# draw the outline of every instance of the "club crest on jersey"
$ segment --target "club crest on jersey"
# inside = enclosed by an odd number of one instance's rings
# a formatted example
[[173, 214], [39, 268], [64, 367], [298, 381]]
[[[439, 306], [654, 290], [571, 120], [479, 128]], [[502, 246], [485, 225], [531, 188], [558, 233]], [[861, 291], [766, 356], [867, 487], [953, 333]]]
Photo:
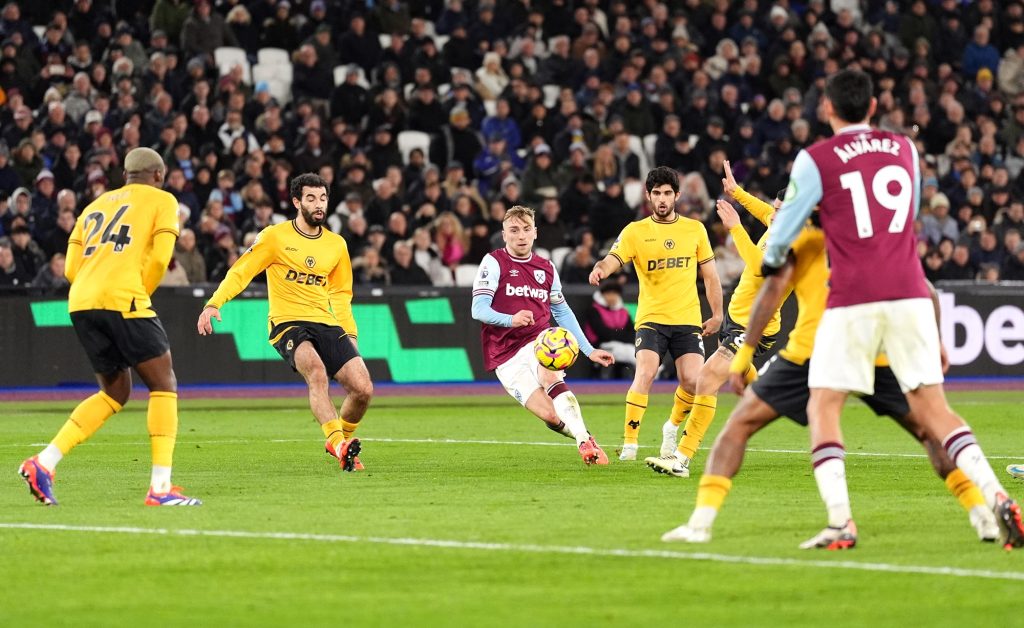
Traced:
[[305, 263], [308, 268], [313, 268], [315, 265], [315, 261], [314, 257], [310, 256], [309, 256], [305, 259]]
[[290, 339], [290, 340], [287, 341], [286, 346], [286, 350], [288, 351], [292, 351], [294, 347], [294, 341]]
[[535, 280], [539, 283], [543, 284], [546, 278], [546, 274], [545, 270], [534, 270], [533, 272]]
[[666, 249], [671, 250], [674, 248], [675, 244], [674, 240], [670, 239], [666, 239], [668, 240], [665, 240], [664, 245]]

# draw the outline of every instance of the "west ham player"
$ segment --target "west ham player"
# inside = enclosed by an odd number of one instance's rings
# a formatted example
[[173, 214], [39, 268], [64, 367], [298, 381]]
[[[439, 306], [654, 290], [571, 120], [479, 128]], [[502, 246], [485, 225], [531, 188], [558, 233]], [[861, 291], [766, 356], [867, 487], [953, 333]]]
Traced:
[[486, 369], [494, 371], [507, 392], [554, 431], [576, 440], [581, 457], [588, 464], [608, 464], [607, 457], [586, 429], [577, 399], [564, 382], [564, 373], [543, 368], [535, 357], [533, 342], [548, 325], [552, 315], [559, 326], [568, 330], [577, 338], [581, 350], [590, 360], [603, 366], [610, 366], [614, 361], [610, 353], [593, 347], [587, 340], [562, 294], [560, 280], [551, 262], [533, 254], [532, 249], [537, 235], [533, 209], [515, 205], [505, 213], [502, 232], [506, 247], [492, 252], [482, 259], [474, 284], [472, 312], [473, 318], [482, 322], [481, 336]]
[[870, 76], [858, 70], [844, 70], [832, 76], [826, 86], [824, 107], [835, 135], [800, 152], [794, 163], [786, 199], [771, 229], [764, 259], [764, 274], [775, 272], [785, 263], [789, 249], [816, 205], [825, 235], [831, 270], [829, 300], [818, 329], [808, 377], [811, 393], [808, 407], [814, 474], [828, 513], [828, 527], [800, 547], [850, 548], [857, 542], [845, 476], [845, 452], [838, 420], [848, 393], [871, 394], [875, 386], [875, 359], [883, 348], [914, 413], [924, 424], [930, 436], [940, 441], [951, 459], [979, 487], [1004, 530], [1006, 547], [1024, 547], [1024, 526], [1019, 505], [1008, 496], [982, 452], [971, 430], [946, 403], [940, 359], [940, 340], [920, 262], [915, 253], [916, 239], [912, 226], [920, 203], [919, 160], [915, 144], [903, 135], [873, 129], [867, 124], [876, 107]]
[[[719, 348], [702, 366], [697, 378], [693, 407], [686, 420], [682, 439], [677, 443], [677, 431], [683, 417], [672, 416], [664, 425], [660, 457], [646, 457], [645, 463], [657, 472], [679, 477], [689, 477], [689, 466], [715, 416], [718, 391], [728, 378], [730, 364], [736, 351], [746, 342], [746, 327], [753, 302], [764, 279], [760, 272], [762, 252], [766, 243], [767, 233], [755, 245], [745, 230], [736, 211], [729, 202], [719, 199], [717, 207], [724, 226], [728, 229], [746, 266], [730, 300], [727, 316], [719, 333]], [[739, 201], [750, 213], [767, 226], [781, 203], [781, 195], [770, 205], [743, 190], [735, 181], [729, 162], [724, 161], [725, 176], [722, 180], [724, 192]], [[771, 349], [775, 342], [775, 335], [781, 327], [781, 316], [777, 308], [756, 347], [755, 355], [759, 356]], [[756, 370], [751, 363], [745, 374], [747, 381], [753, 381], [757, 376]]]
[[[356, 347], [357, 328], [352, 313], [352, 268], [346, 243], [343, 238], [324, 228], [328, 195], [326, 182], [318, 174], [306, 173], [293, 178], [290, 184], [290, 199], [298, 212], [294, 220], [264, 228], [254, 243], [235, 263], [209, 300], [197, 321], [199, 335], [213, 334], [212, 319], [221, 320], [220, 308], [244, 289], [258, 273], [266, 271], [269, 300], [268, 326], [269, 341], [294, 370], [301, 374], [307, 383], [310, 407], [326, 438], [326, 452], [336, 458], [344, 472], [363, 469], [358, 456], [362, 444], [353, 435], [368, 408], [372, 396], [373, 386], [366, 366]], [[330, 398], [330, 379], [338, 381], [348, 392], [339, 411]]]
[[135, 369], [150, 391], [147, 420], [152, 452], [151, 486], [144, 503], [151, 506], [194, 506], [202, 503], [171, 484], [172, 461], [178, 427], [176, 382], [168, 339], [160, 320], [151, 308], [151, 296], [168, 268], [178, 233], [177, 200], [162, 188], [166, 168], [161, 156], [150, 148], [135, 148], [124, 159], [125, 187], [104, 193], [84, 209], [69, 238], [65, 275], [71, 283], [68, 304], [72, 324], [96, 375], [100, 390], [80, 403], [53, 440], [43, 451], [22, 463], [19, 471], [36, 499], [46, 505], [57, 505], [53, 492], [54, 470], [62, 457], [101, 428], [107, 420], [128, 402], [132, 387], [131, 368]]
[[[663, 541], [707, 542], [711, 540], [712, 527], [742, 462], [747, 443], [754, 434], [784, 414], [803, 427], [808, 423], [806, 408], [809, 395], [807, 377], [815, 333], [826, 304], [828, 270], [823, 232], [809, 224], [794, 242], [788, 261], [778, 273], [767, 278], [750, 314], [747, 330], [748, 343], [739, 348], [730, 368], [734, 385], [740, 390], [747, 380], [742, 376], [750, 366], [757, 345], [787, 294], [794, 291], [800, 312], [786, 345], [768, 364], [758, 379], [748, 387], [715, 441], [699, 484], [696, 507], [687, 523], [664, 534]], [[952, 462], [938, 441], [929, 436], [913, 415], [892, 371], [884, 363], [875, 367], [875, 393], [861, 398], [876, 414], [890, 416], [922, 443], [935, 470], [968, 513], [971, 524], [982, 541], [996, 541], [1001, 530], [978, 488]], [[938, 296], [933, 294], [935, 311], [938, 316]]]
[[[722, 323], [722, 291], [707, 233], [701, 222], [677, 215], [675, 208], [680, 195], [678, 173], [669, 167], [656, 167], [648, 173], [645, 185], [653, 213], [650, 217], [632, 223], [624, 229], [606, 257], [597, 263], [588, 279], [594, 286], [632, 260], [640, 282], [639, 304], [636, 316], [636, 372], [626, 398], [623, 444], [619, 460], [636, 460], [639, 430], [648, 402], [648, 396], [658, 368], [665, 353], [671, 354], [679, 380], [670, 417], [673, 423], [680, 424], [693, 405], [697, 377], [704, 362], [702, 337], [717, 333]], [[698, 269], [704, 282], [706, 297], [713, 315], [702, 323], [700, 305], [696, 285]]]

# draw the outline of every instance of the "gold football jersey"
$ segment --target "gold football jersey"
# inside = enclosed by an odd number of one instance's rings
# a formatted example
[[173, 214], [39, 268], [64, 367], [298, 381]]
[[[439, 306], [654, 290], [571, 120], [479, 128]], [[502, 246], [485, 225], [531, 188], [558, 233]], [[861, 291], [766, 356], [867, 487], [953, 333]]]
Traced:
[[143, 280], [144, 267], [152, 249], [155, 236], [163, 231], [178, 235], [177, 200], [168, 192], [146, 184], [128, 184], [121, 188], [104, 193], [85, 208], [76, 223], [68, 242], [82, 246], [82, 259], [69, 292], [69, 312], [98, 309], [122, 312], [126, 318], [143, 318], [155, 316]]
[[281, 323], [293, 321], [306, 321], [341, 326], [347, 334], [355, 336], [357, 331], [351, 308], [353, 278], [350, 258], [345, 240], [337, 234], [322, 228], [317, 236], [309, 236], [299, 231], [293, 220], [268, 227], [259, 233], [255, 242], [234, 264], [207, 304], [218, 308], [242, 291], [258, 273], [266, 271], [269, 302], [269, 330]]
[[[745, 263], [745, 267], [730, 299], [728, 310], [730, 320], [744, 328], [748, 326], [750, 313], [757, 295], [764, 281], [764, 277], [760, 273], [763, 255], [768, 236], [767, 231], [755, 245], [741, 223], [730, 231], [739, 253]], [[741, 189], [734, 191], [734, 197], [753, 215], [767, 227], [774, 212], [773, 206], [747, 193]], [[781, 326], [781, 312], [777, 309], [763, 332], [766, 337], [778, 333]]]
[[640, 284], [639, 300], [635, 324], [637, 329], [644, 323], [702, 326], [702, 320], [696, 284], [697, 266], [715, 259], [705, 227], [699, 221], [677, 216], [672, 222], [656, 222], [652, 216], [627, 225], [609, 251], [622, 263], [633, 262]]
[[785, 347], [779, 352], [782, 357], [796, 364], [802, 364], [810, 358], [813, 349], [817, 328], [824, 311], [828, 295], [828, 284], [829, 272], [824, 234], [821, 229], [808, 226], [803, 229], [792, 245], [792, 251], [796, 260], [792, 282], [799, 310], [796, 322]]

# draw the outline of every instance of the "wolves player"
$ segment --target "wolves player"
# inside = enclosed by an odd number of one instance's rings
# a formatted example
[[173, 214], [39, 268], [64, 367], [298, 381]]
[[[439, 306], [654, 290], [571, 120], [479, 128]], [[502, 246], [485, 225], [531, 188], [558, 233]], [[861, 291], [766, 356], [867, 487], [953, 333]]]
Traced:
[[581, 350], [590, 360], [603, 366], [610, 366], [614, 361], [610, 353], [590, 345], [562, 294], [560, 280], [551, 262], [533, 254], [532, 249], [537, 235], [533, 209], [515, 205], [505, 213], [502, 233], [506, 246], [485, 256], [481, 263], [474, 283], [472, 312], [473, 318], [482, 322], [481, 337], [486, 369], [494, 371], [507, 392], [554, 431], [576, 440], [581, 457], [588, 464], [608, 464], [608, 458], [586, 429], [577, 399], [564, 382], [562, 371], [551, 371], [541, 366], [534, 355], [533, 341], [546, 328], [552, 315], [559, 326], [568, 330], [577, 338]]
[[[785, 346], [768, 364], [759, 377], [744, 393], [715, 442], [699, 484], [696, 507], [687, 524], [670, 531], [662, 537], [664, 541], [710, 542], [712, 526], [739, 470], [747, 443], [754, 434], [784, 414], [800, 425], [808, 425], [806, 409], [809, 394], [807, 376], [815, 332], [825, 307], [828, 271], [823, 234], [819, 228], [807, 226], [794, 243], [790, 256], [780, 272], [767, 278], [750, 314], [747, 333], [750, 343], [740, 347], [730, 369], [735, 386], [742, 387], [746, 381], [742, 374], [750, 367], [757, 342], [789, 292], [795, 291], [799, 309], [797, 320]], [[995, 518], [977, 487], [954, 465], [937, 440], [928, 436], [923, 426], [910, 413], [910, 409], [892, 371], [884, 366], [876, 366], [874, 394], [861, 398], [877, 415], [889, 415], [923, 444], [936, 471], [968, 513], [972, 526], [983, 541], [996, 541], [1000, 531]]]
[[802, 547], [852, 547], [856, 541], [845, 474], [845, 452], [838, 420], [848, 393], [871, 394], [875, 384], [875, 360], [883, 347], [913, 412], [924, 424], [930, 436], [941, 441], [948, 455], [980, 489], [1006, 533], [1006, 547], [1024, 547], [1024, 526], [1019, 505], [1008, 496], [982, 452], [970, 428], [949, 408], [943, 391], [939, 336], [921, 266], [915, 252], [916, 242], [913, 225], [920, 202], [919, 160], [914, 142], [902, 135], [873, 129], [867, 124], [876, 107], [871, 78], [862, 71], [849, 69], [833, 75], [826, 85], [824, 107], [835, 135], [800, 152], [794, 161], [787, 197], [771, 229], [764, 259], [764, 273], [776, 272], [785, 263], [790, 246], [817, 205], [832, 271], [827, 306], [819, 326], [808, 377], [811, 394], [808, 406], [814, 474], [828, 513], [828, 526]]
[[[213, 334], [211, 319], [221, 320], [220, 308], [244, 289], [258, 273], [266, 270], [269, 299], [269, 341], [279, 353], [307, 382], [310, 407], [326, 438], [325, 451], [336, 458], [344, 471], [361, 470], [359, 439], [352, 436], [370, 404], [373, 388], [367, 368], [356, 347], [356, 326], [352, 313], [352, 269], [345, 239], [323, 227], [326, 218], [327, 184], [318, 174], [306, 173], [293, 178], [290, 184], [290, 198], [298, 213], [294, 220], [265, 228], [251, 247], [231, 268], [201, 313], [197, 325], [199, 335]], [[346, 389], [347, 394], [339, 412], [330, 399], [329, 384], [333, 378]]]
[[166, 167], [158, 153], [148, 148], [135, 148], [124, 159], [125, 186], [102, 195], [84, 209], [69, 238], [65, 275], [71, 283], [68, 304], [72, 323], [100, 384], [100, 391], [81, 402], [52, 441], [41, 453], [25, 461], [18, 470], [37, 500], [47, 505], [57, 505], [52, 488], [55, 466], [69, 451], [92, 435], [128, 402], [132, 384], [131, 371], [133, 367], [150, 391], [147, 419], [153, 460], [151, 486], [144, 504], [154, 506], [193, 506], [201, 504], [200, 500], [182, 494], [182, 489], [171, 484], [172, 461], [178, 426], [176, 382], [167, 335], [151, 304], [150, 296], [167, 270], [178, 233], [177, 200], [162, 189]]
[[[728, 378], [730, 364], [735, 353], [745, 342], [748, 319], [753, 302], [764, 279], [760, 272], [762, 252], [766, 241], [766, 233], [755, 246], [745, 230], [736, 211], [730, 203], [720, 199], [718, 203], [718, 214], [733, 238], [739, 252], [746, 265], [730, 300], [727, 317], [719, 334], [719, 348], [702, 366], [697, 378], [693, 407], [686, 421], [681, 442], [676, 443], [678, 427], [683, 417], [672, 416], [664, 425], [660, 457], [648, 457], [645, 461], [653, 470], [678, 477], [688, 477], [690, 462], [701, 443], [715, 415], [718, 391]], [[750, 213], [767, 227], [781, 202], [781, 193], [771, 206], [743, 190], [734, 180], [729, 162], [724, 161], [725, 176], [722, 180], [724, 191], [742, 204]], [[775, 335], [781, 327], [781, 316], [777, 308], [755, 349], [755, 355], [759, 356], [771, 349], [775, 342]], [[751, 364], [744, 375], [748, 382], [757, 378], [756, 368]]]
[[[679, 380], [670, 417], [677, 426], [693, 406], [697, 375], [705, 361], [702, 337], [717, 333], [722, 323], [722, 291], [706, 229], [699, 221], [680, 216], [674, 211], [680, 195], [678, 173], [669, 167], [656, 167], [648, 173], [645, 185], [653, 214], [649, 217], [626, 226], [606, 257], [596, 264], [589, 277], [589, 282], [594, 286], [632, 260], [640, 282], [639, 304], [636, 317], [636, 369], [634, 379], [626, 396], [624, 439], [619, 460], [636, 460], [639, 429], [647, 406], [650, 389], [663, 356], [667, 353], [671, 355]], [[712, 316], [702, 324], [700, 306], [696, 285], [698, 269], [703, 280]]]

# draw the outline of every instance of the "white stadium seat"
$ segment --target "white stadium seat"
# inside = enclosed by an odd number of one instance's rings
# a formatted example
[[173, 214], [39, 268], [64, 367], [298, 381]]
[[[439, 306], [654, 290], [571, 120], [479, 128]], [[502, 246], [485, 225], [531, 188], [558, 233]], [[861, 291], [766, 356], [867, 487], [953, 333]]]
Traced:
[[478, 270], [478, 266], [473, 264], [459, 264], [455, 270], [455, 285], [458, 287], [471, 287], [473, 284]]
[[542, 86], [542, 90], [544, 95], [544, 106], [550, 109], [555, 106], [561, 91], [561, 86], [553, 84], [547, 84]]
[[623, 191], [623, 196], [626, 203], [631, 209], [635, 209], [641, 205], [643, 201], [644, 185], [641, 181], [628, 181], [624, 184]]
[[643, 137], [643, 146], [646, 153], [649, 164], [655, 164], [655, 146], [658, 138], [658, 134], [652, 133]]
[[268, 47], [257, 50], [257, 61], [259, 64], [280, 65], [286, 65], [291, 66], [292, 60], [287, 50], [279, 48]]
[[214, 59], [215, 63], [218, 67], [222, 67], [226, 65], [232, 65], [236, 63], [244, 63], [248, 66], [248, 60], [244, 49], [237, 47], [230, 47], [226, 46], [215, 49], [214, 54]]
[[425, 157], [429, 157], [430, 135], [426, 132], [411, 130], [405, 130], [399, 132], [397, 137], [398, 147], [404, 163], [408, 163], [409, 155], [413, 149], [420, 148], [423, 152]]
[[640, 174], [640, 178], [644, 179], [650, 169], [649, 160], [643, 142], [638, 136], [630, 135], [629, 138], [629, 145], [630, 149], [637, 154], [639, 162]]
[[571, 253], [573, 249], [567, 246], [554, 248], [551, 252], [551, 256], [550, 260], [558, 272], [561, 273], [562, 264], [567, 256]]

